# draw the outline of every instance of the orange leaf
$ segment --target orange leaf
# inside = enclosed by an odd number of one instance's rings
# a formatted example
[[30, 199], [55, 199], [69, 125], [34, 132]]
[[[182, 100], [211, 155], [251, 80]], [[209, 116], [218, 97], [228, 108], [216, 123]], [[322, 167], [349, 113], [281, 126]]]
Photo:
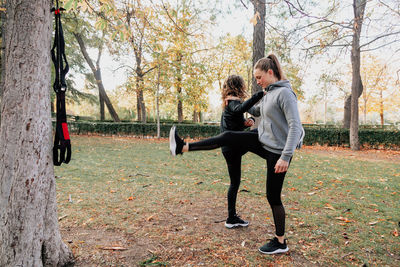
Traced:
[[354, 220], [349, 220], [348, 218], [342, 217], [336, 217], [336, 219], [340, 220], [346, 223], [354, 222]]
[[131, 195], [130, 197], [126, 199], [129, 201], [130, 201], [134, 199], [133, 195], [132, 197]]

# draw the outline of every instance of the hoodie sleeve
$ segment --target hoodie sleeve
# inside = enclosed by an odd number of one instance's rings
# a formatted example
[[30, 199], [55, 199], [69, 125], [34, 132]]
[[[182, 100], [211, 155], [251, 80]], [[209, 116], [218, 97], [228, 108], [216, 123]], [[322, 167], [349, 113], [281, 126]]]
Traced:
[[284, 161], [289, 161], [293, 155], [294, 151], [298, 145], [303, 134], [303, 130], [299, 114], [297, 103], [297, 98], [295, 94], [292, 90], [288, 89], [289, 90], [282, 90], [279, 100], [279, 104], [283, 112], [287, 122], [288, 126], [288, 134], [284, 148], [281, 155], [281, 159], [286, 160]]

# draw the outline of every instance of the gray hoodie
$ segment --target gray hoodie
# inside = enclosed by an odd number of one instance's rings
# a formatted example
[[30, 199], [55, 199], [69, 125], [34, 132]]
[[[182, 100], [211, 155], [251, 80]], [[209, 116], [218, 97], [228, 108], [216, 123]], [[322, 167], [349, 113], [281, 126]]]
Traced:
[[281, 160], [289, 161], [293, 154], [296, 147], [300, 147], [304, 136], [304, 130], [301, 123], [297, 105], [297, 98], [288, 80], [282, 80], [268, 86], [265, 95], [261, 100], [260, 104], [254, 108], [253, 115], [262, 117], [258, 129], [259, 139], [265, 149], [276, 154], [281, 154]]

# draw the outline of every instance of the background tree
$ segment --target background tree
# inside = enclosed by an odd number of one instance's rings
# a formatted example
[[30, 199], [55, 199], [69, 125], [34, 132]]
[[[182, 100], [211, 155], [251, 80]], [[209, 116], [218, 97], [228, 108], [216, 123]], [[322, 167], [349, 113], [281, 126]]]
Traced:
[[[294, 31], [302, 31], [301, 40], [307, 41], [303, 49], [309, 54], [320, 54], [334, 48], [339, 49], [339, 54], [347, 52], [348, 47], [350, 50], [350, 56], [352, 67], [352, 76], [351, 95], [346, 98], [344, 109], [344, 127], [350, 127], [350, 145], [353, 150], [359, 150], [358, 131], [358, 99], [361, 95], [363, 90], [360, 74], [360, 64], [361, 52], [375, 50], [394, 42], [399, 39], [400, 25], [397, 21], [389, 21], [385, 19], [388, 16], [393, 17], [394, 12], [392, 7], [398, 7], [398, 2], [394, 1], [390, 1], [389, 8], [384, 8], [381, 5], [383, 11], [378, 12], [378, 9], [371, 5], [371, 11], [366, 11], [367, 0], [353, 0], [351, 4], [353, 15], [348, 18], [338, 15], [350, 6], [347, 2], [339, 3], [335, 1], [328, 4], [325, 12], [321, 12], [322, 8], [318, 9], [315, 8], [318, 3], [308, 3], [305, 1], [299, 1], [295, 2], [284, 0], [292, 15], [298, 19], [299, 23]], [[373, 22], [377, 19], [382, 22], [378, 30]], [[319, 14], [314, 14], [309, 10], [318, 10]]]
[[7, 9], [5, 65], [3, 100], [1, 104], [2, 116], [0, 131], [0, 266], [63, 266], [73, 262], [73, 257], [71, 251], [62, 241], [58, 224], [55, 179], [52, 158], [52, 129], [50, 117], [50, 58], [51, 28], [50, 0], [29, 0], [23, 1], [7, 0]]
[[[75, 28], [71, 29], [74, 36], [79, 45], [80, 50], [91, 70], [97, 86], [99, 94], [100, 118], [101, 122], [105, 120], [105, 116], [104, 107], [106, 105], [111, 116], [114, 122], [121, 122], [106, 92], [103, 84], [100, 63], [104, 47], [104, 30], [102, 35], [98, 36], [92, 32], [91, 36], [86, 37], [87, 33], [91, 28], [90, 24], [87, 23], [82, 27], [79, 26], [80, 24], [76, 16], [74, 20], [75, 24]], [[91, 46], [95, 46], [98, 50], [96, 63], [95, 65], [93, 61], [89, 55], [86, 45], [87, 43], [91, 43]]]
[[324, 73], [320, 75], [320, 77], [317, 83], [321, 86], [320, 87], [318, 98], [323, 101], [324, 109], [324, 113], [323, 111], [324, 117], [323, 116], [324, 120], [323, 121], [325, 125], [327, 122], [328, 103], [331, 99], [332, 91], [332, 85], [338, 81], [337, 77], [335, 77], [335, 75]]

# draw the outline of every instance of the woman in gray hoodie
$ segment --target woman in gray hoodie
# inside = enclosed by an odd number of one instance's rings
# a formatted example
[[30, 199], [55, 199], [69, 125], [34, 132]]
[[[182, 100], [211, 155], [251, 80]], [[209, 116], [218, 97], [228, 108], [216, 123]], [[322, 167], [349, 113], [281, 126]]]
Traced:
[[266, 254], [282, 253], [288, 251], [286, 240], [284, 237], [285, 227], [285, 210], [281, 200], [281, 192], [286, 172], [296, 147], [300, 147], [304, 136], [304, 131], [301, 123], [297, 105], [297, 98], [289, 82], [284, 75], [279, 62], [275, 55], [272, 54], [259, 60], [254, 67], [254, 75], [258, 83], [266, 92], [259, 105], [254, 108], [253, 115], [260, 116], [261, 119], [257, 129], [250, 131], [244, 131], [238, 132], [228, 131], [224, 132], [217, 136], [196, 142], [190, 143], [186, 143], [178, 136], [175, 126], [172, 127], [170, 133], [170, 150], [172, 155], [175, 155], [190, 151], [215, 149], [224, 146], [228, 146], [235, 147], [243, 151], [250, 151], [266, 159], [267, 169], [266, 195], [272, 210], [275, 226], [276, 236], [263, 246], [259, 248], [260, 252]]

